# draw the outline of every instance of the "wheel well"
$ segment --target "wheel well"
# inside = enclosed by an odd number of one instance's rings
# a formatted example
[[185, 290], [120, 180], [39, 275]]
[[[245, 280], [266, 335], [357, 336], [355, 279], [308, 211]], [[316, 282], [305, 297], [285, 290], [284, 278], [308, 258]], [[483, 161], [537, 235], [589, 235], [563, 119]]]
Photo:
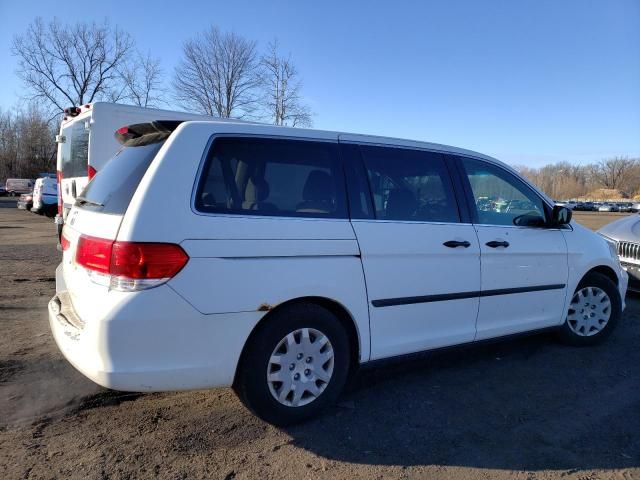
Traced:
[[599, 273], [607, 277], [618, 287], [618, 278], [614, 270], [607, 266], [602, 265], [593, 268], [586, 273], [583, 278], [587, 275], [591, 273]]
[[265, 324], [274, 313], [294, 304], [313, 304], [318, 305], [330, 311], [341, 323], [347, 332], [351, 355], [350, 364], [352, 368], [358, 365], [360, 357], [360, 346], [359, 335], [353, 319], [351, 315], [344, 306], [334, 301], [324, 297], [301, 297], [295, 299], [289, 300], [269, 309], [268, 313], [261, 318], [251, 332], [243, 348], [236, 370], [236, 376], [239, 367], [244, 357], [246, 348], [254, 334]]

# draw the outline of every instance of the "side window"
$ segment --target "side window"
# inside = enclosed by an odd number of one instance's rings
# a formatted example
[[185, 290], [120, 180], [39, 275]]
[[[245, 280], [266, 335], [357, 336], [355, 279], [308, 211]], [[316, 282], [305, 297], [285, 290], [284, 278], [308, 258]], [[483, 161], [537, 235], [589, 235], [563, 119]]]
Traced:
[[476, 209], [479, 224], [493, 225], [542, 226], [546, 224], [544, 205], [542, 199], [523, 182], [515, 176], [500, 168], [482, 161], [467, 158], [463, 158], [462, 162], [469, 181]]
[[440, 154], [416, 150], [386, 147], [360, 146], [371, 187], [376, 218], [390, 220], [458, 223], [459, 215], [450, 177], [443, 158]]
[[196, 196], [196, 208], [202, 212], [278, 216], [342, 218], [347, 218], [344, 179], [337, 153], [337, 145], [332, 143], [275, 139], [221, 137], [215, 140], [210, 150]]

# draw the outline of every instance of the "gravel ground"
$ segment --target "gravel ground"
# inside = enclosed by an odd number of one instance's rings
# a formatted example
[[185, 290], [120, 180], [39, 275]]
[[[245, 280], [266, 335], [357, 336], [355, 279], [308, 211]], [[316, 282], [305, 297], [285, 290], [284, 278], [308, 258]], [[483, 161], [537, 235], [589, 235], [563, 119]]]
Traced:
[[[330, 478], [334, 479], [413, 478], [593, 479], [600, 478], [640, 478], [640, 299], [631, 297], [619, 328], [603, 346], [585, 349], [563, 347], [545, 335], [428, 355], [421, 359], [361, 372], [338, 405], [321, 418], [293, 428], [277, 429], [256, 419], [243, 408], [230, 389], [158, 394], [117, 393], [94, 385], [68, 365], [55, 346], [47, 325], [46, 304], [54, 292], [54, 270], [60, 256], [55, 248], [54, 227], [50, 220], [13, 208], [0, 208], [0, 479], [37, 478], [176, 478], [265, 479]], [[577, 220], [595, 229], [620, 214], [576, 213]], [[8, 199], [0, 199], [0, 206], [13, 207]]]

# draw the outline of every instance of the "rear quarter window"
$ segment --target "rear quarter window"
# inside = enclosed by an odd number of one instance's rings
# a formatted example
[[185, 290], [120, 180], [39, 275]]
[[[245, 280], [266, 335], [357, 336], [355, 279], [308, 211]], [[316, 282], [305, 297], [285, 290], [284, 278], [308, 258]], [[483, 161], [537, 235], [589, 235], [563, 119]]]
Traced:
[[195, 206], [198, 211], [209, 213], [274, 216], [336, 218], [347, 218], [345, 182], [335, 143], [300, 140], [220, 137], [215, 139], [207, 157], [196, 195]]

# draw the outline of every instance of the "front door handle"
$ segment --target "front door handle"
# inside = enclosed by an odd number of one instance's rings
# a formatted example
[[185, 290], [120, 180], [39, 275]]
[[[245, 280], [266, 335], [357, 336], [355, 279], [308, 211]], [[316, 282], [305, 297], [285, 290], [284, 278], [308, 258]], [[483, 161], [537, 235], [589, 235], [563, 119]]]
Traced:
[[501, 241], [493, 240], [495, 241], [490, 241], [486, 243], [486, 247], [487, 246], [491, 248], [503, 247], [506, 248], [509, 246], [509, 242], [505, 241]]
[[443, 245], [449, 248], [453, 248], [462, 247], [466, 248], [470, 247], [471, 243], [468, 241], [461, 241], [451, 240], [443, 243]]

